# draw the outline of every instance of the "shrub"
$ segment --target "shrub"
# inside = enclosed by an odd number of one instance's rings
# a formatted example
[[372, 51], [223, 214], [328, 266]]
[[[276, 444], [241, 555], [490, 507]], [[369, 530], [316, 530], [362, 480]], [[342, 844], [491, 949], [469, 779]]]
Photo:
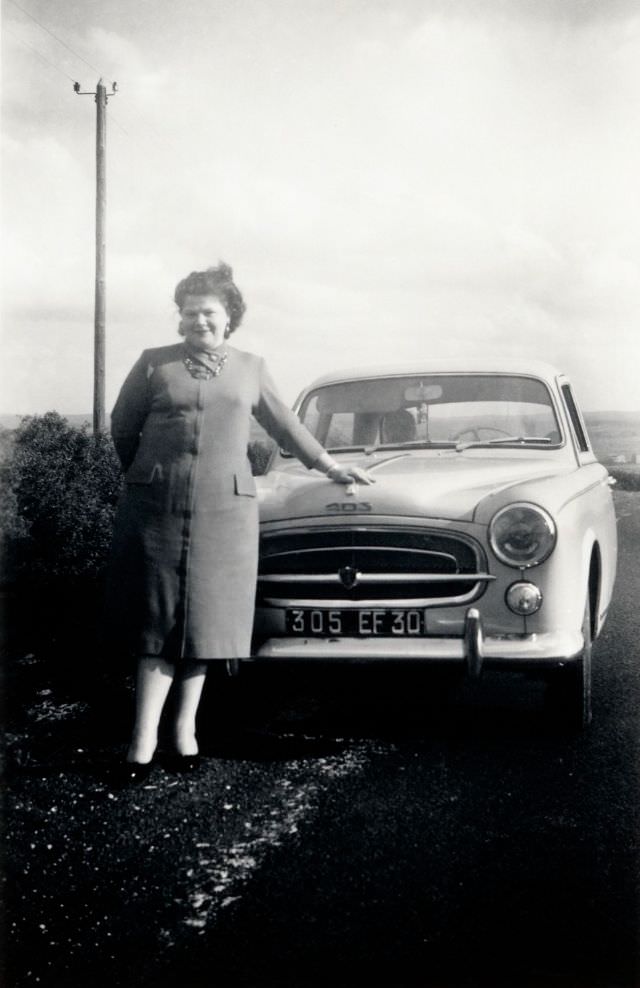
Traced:
[[[121, 468], [110, 435], [93, 435], [86, 426], [77, 429], [55, 411], [44, 415], [24, 417], [16, 431], [0, 430], [0, 536], [3, 548], [1, 582], [10, 585], [14, 592], [10, 628], [12, 637], [18, 633], [22, 644], [50, 652], [51, 646], [70, 655], [85, 650], [98, 620], [101, 604], [101, 582], [109, 555], [116, 504], [122, 483]], [[265, 472], [274, 444], [259, 438], [250, 444], [249, 456], [254, 474]]]
[[640, 491], [640, 468], [634, 465], [624, 466], [609, 466], [607, 468], [610, 475], [616, 479], [617, 483], [614, 490], [629, 491]]
[[[55, 411], [44, 415], [25, 417], [14, 433], [4, 430], [0, 436], [0, 533], [5, 547], [5, 580], [9, 577], [20, 584], [40, 585], [99, 578], [105, 566], [111, 540], [116, 501], [121, 487], [121, 470], [110, 435], [91, 435], [87, 426], [76, 428]], [[264, 473], [273, 449], [273, 442], [256, 440], [250, 444], [248, 452], [254, 474]]]
[[99, 578], [104, 568], [111, 539], [113, 516], [121, 482], [120, 468], [110, 436], [89, 434], [88, 427], [76, 429], [55, 411], [41, 416], [25, 417], [9, 442], [5, 440], [0, 475], [3, 491], [0, 525], [10, 568], [9, 574], [18, 584], [44, 587], [61, 582], [77, 582]]
[[56, 659], [56, 669], [69, 662], [84, 668], [88, 655], [93, 658], [102, 599], [101, 583], [110, 547], [115, 507], [121, 484], [121, 470], [110, 436], [90, 434], [88, 427], [77, 429], [55, 411], [41, 416], [25, 417], [13, 434], [0, 437], [0, 483], [2, 487], [0, 526], [3, 548], [3, 582], [10, 582], [12, 600], [7, 629], [11, 649], [35, 651]]

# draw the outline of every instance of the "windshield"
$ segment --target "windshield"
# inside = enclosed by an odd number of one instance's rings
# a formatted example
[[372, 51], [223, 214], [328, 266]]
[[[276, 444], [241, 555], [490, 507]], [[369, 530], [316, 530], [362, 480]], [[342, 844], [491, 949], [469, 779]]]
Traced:
[[306, 396], [299, 413], [303, 423], [324, 446], [332, 451], [386, 447], [397, 448], [430, 445], [490, 444], [503, 439], [503, 444], [523, 442], [547, 447], [561, 443], [561, 436], [551, 397], [545, 384], [536, 379], [521, 376], [468, 374], [394, 377], [344, 382], [319, 388]]

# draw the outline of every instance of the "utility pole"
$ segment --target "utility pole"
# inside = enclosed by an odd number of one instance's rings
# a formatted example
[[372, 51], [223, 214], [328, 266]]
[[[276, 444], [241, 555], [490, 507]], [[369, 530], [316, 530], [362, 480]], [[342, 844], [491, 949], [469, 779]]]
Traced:
[[82, 92], [79, 83], [74, 83], [74, 91], [81, 95], [94, 95], [96, 106], [96, 224], [95, 228], [96, 250], [95, 277], [94, 334], [94, 375], [93, 428], [94, 434], [104, 433], [105, 429], [105, 334], [106, 312], [106, 279], [105, 272], [106, 250], [106, 112], [108, 97], [117, 93], [117, 84], [113, 83], [109, 94], [101, 78], [94, 92]]

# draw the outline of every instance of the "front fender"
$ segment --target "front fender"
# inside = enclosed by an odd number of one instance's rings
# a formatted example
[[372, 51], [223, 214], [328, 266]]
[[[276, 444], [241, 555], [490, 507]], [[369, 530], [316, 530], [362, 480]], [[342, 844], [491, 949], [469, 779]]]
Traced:
[[535, 633], [557, 628], [573, 631], [581, 628], [589, 585], [592, 560], [596, 563], [595, 584], [592, 589], [592, 616], [595, 638], [601, 630], [610, 604], [615, 578], [617, 555], [617, 534], [614, 510], [609, 488], [604, 481], [577, 495], [569, 498], [554, 517], [557, 526], [558, 536], [555, 550], [545, 563], [526, 572], [526, 577], [539, 585], [543, 593], [544, 603], [539, 613], [527, 619], [528, 630]]
[[[522, 481], [488, 494], [478, 502], [474, 514], [473, 520], [480, 524], [488, 525], [496, 512], [512, 503], [520, 501], [534, 504], [546, 510], [556, 521], [575, 499], [590, 498], [591, 492], [602, 486], [610, 502], [611, 496], [609, 488], [606, 484], [609, 472], [599, 463], [593, 463], [568, 472]], [[600, 500], [596, 495], [596, 501]]]

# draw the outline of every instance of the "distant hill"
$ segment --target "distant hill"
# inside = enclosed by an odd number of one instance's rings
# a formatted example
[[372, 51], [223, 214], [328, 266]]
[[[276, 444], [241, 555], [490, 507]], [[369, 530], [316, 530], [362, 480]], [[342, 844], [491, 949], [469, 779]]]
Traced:
[[[640, 455], [640, 412], [612, 411], [588, 412], [584, 415], [589, 435], [596, 455], [604, 462], [610, 462], [613, 456], [624, 456], [629, 463], [635, 455]], [[85, 423], [92, 425], [92, 413], [85, 414], [71, 414], [64, 416], [73, 426], [80, 427]], [[22, 415], [0, 415], [0, 427], [6, 429], [16, 429], [20, 422]], [[252, 422], [251, 439], [263, 439], [268, 437], [256, 422]], [[109, 422], [107, 416], [107, 427]]]
[[585, 413], [584, 417], [591, 442], [594, 450], [599, 459], [604, 462], [609, 462], [613, 456], [623, 455], [630, 463], [635, 455], [640, 455], [640, 412], [603, 411], [599, 412]]
[[[85, 424], [92, 425], [93, 417], [91, 412], [84, 414], [64, 414], [63, 417], [72, 425], [79, 428]], [[7, 414], [0, 414], [0, 428], [9, 429], [13, 429], [17, 428], [22, 420], [26, 416]], [[109, 424], [109, 416], [107, 416], [107, 427]]]
[[[84, 414], [67, 414], [63, 416], [72, 426], [79, 428], [86, 424], [92, 426], [93, 417], [91, 413]], [[5, 414], [0, 414], [0, 429], [14, 430], [18, 427], [21, 421], [25, 416]], [[251, 424], [251, 439], [253, 440], [269, 438], [260, 425], [254, 419]], [[110, 425], [110, 416], [106, 415], [106, 420], [107, 430]]]

